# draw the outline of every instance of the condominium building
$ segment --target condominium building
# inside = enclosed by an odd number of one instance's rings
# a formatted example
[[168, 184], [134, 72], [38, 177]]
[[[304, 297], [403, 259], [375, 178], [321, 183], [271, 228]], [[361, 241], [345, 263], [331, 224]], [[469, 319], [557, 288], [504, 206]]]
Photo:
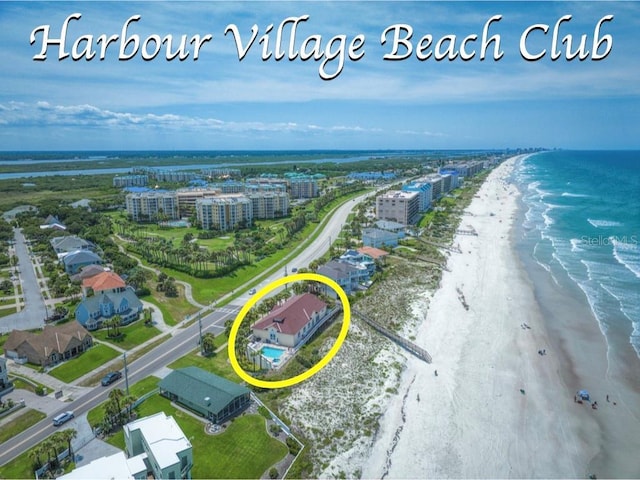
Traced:
[[317, 179], [310, 177], [298, 177], [289, 179], [289, 185], [291, 198], [299, 199], [300, 198], [313, 198], [319, 196], [319, 191]]
[[286, 192], [270, 191], [257, 191], [259, 192], [247, 193], [246, 195], [250, 200], [252, 204], [253, 218], [256, 219], [268, 219], [286, 216], [289, 211], [289, 197]]
[[149, 174], [157, 181], [162, 182], [166, 182], [181, 183], [190, 181], [199, 178], [199, 174], [192, 172], [185, 171], [163, 170], [150, 169]]
[[213, 184], [211, 184], [210, 188], [219, 190], [222, 194], [233, 193], [243, 193], [245, 190], [245, 184], [242, 182], [230, 180], [226, 181]]
[[432, 201], [435, 201], [441, 198], [445, 192], [444, 191], [443, 178], [439, 175], [431, 175], [426, 179], [432, 184]]
[[390, 191], [376, 198], [376, 218], [386, 220], [392, 220], [406, 225], [415, 223], [419, 216], [420, 206], [419, 192], [395, 191]]
[[452, 179], [451, 175], [447, 174], [443, 174], [441, 173], [440, 175], [442, 179], [443, 187], [443, 194], [449, 193], [452, 189]]
[[240, 169], [224, 168], [211, 168], [207, 169], [202, 169], [201, 172], [203, 175], [212, 178], [225, 178], [240, 177], [241, 173]]
[[425, 212], [428, 210], [432, 200], [432, 186], [430, 182], [424, 181], [417, 181], [404, 185], [402, 188], [403, 191], [410, 192], [418, 192], [419, 198], [419, 212]]
[[440, 175], [444, 176], [448, 175], [451, 176], [451, 190], [458, 188], [460, 175], [457, 169], [441, 168], [439, 171]]
[[286, 184], [282, 183], [258, 183], [248, 182], [244, 184], [244, 188], [245, 193], [264, 192], [287, 192]]
[[220, 189], [209, 186], [205, 187], [199, 187], [183, 188], [176, 190], [178, 208], [181, 216], [187, 216], [195, 210], [197, 201], [202, 199], [209, 198], [219, 195], [222, 191]]
[[127, 212], [134, 221], [167, 219], [174, 220], [179, 218], [178, 203], [176, 192], [170, 191], [150, 191], [144, 192], [130, 193], [126, 195], [126, 208]]
[[135, 186], [139, 186], [143, 187], [147, 185], [149, 180], [148, 175], [139, 174], [141, 175], [133, 175], [117, 176], [113, 178], [113, 186], [115, 187], [122, 188]]
[[198, 199], [195, 204], [197, 219], [203, 229], [230, 230], [240, 226], [247, 226], [251, 225], [253, 218], [253, 214], [252, 201], [243, 195], [239, 194], [232, 195], [228, 195], [208, 198]]

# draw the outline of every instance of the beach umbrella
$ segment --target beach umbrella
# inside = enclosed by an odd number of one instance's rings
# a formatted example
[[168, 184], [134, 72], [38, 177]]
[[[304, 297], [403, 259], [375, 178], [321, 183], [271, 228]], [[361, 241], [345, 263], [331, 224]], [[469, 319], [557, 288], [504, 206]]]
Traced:
[[578, 393], [578, 395], [582, 400], [586, 400], [588, 401], [590, 397], [588, 391], [584, 390], [580, 390]]

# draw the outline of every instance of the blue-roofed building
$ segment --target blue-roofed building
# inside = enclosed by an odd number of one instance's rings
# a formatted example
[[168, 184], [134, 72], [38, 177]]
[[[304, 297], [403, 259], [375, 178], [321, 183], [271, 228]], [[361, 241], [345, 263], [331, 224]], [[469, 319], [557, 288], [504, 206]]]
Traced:
[[65, 272], [70, 275], [76, 274], [84, 267], [90, 265], [99, 265], [103, 263], [101, 257], [95, 253], [89, 250], [81, 250], [69, 253], [63, 257], [62, 261], [64, 265]]
[[447, 175], [451, 176], [451, 190], [455, 189], [459, 187], [459, 177], [460, 177], [459, 173], [457, 169], [445, 168], [441, 168], [439, 171], [440, 175], [444, 176]]
[[372, 172], [352, 172], [347, 175], [347, 178], [355, 180], [367, 181], [371, 182], [382, 181], [387, 181], [392, 180], [396, 178], [396, 173], [390, 172], [370, 171]]
[[143, 308], [142, 303], [135, 294], [131, 286], [106, 293], [100, 293], [82, 300], [76, 309], [75, 314], [77, 321], [89, 330], [94, 330], [101, 327], [104, 321], [118, 315], [121, 317], [121, 324], [125, 325], [137, 320]]
[[367, 269], [369, 276], [373, 275], [375, 273], [376, 267], [375, 261], [368, 255], [352, 249], [349, 249], [343, 254], [339, 257], [339, 262], [346, 263], [358, 267], [363, 266]]
[[419, 204], [419, 212], [425, 212], [428, 210], [432, 200], [432, 187], [430, 182], [423, 182], [417, 181], [404, 185], [402, 188], [403, 191], [412, 192], [418, 192]]
[[389, 247], [394, 247], [398, 245], [399, 235], [398, 233], [375, 228], [366, 228], [362, 230], [362, 240], [364, 246], [379, 248], [384, 246]]

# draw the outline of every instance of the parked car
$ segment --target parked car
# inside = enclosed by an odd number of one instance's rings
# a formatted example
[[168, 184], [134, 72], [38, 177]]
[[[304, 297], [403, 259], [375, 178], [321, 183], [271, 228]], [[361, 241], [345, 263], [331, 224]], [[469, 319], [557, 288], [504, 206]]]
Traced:
[[294, 267], [294, 269], [293, 267], [291, 271], [293, 272], [291, 273], [295, 273], [299, 270], [298, 269]]
[[249, 290], [249, 295], [254, 295], [256, 293], [256, 289], [254, 288], [253, 288]]
[[67, 411], [60, 414], [53, 418], [53, 425], [55, 426], [59, 426], [74, 418], [74, 412], [72, 411]]
[[122, 373], [119, 371], [114, 371], [107, 374], [102, 378], [101, 382], [102, 386], [108, 386], [122, 377]]

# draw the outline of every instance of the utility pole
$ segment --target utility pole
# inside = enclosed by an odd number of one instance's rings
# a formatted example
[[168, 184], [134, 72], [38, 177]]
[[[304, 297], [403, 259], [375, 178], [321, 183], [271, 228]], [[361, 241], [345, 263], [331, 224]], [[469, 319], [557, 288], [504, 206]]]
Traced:
[[201, 314], [199, 311], [198, 315], [199, 333], [200, 351], [201, 355], [204, 355], [203, 342], [202, 327], [201, 318]]
[[129, 396], [129, 391], [128, 372], [127, 361], [126, 356], [126, 352], [124, 352], [123, 355], [124, 367], [125, 383], [125, 387], [126, 395]]

